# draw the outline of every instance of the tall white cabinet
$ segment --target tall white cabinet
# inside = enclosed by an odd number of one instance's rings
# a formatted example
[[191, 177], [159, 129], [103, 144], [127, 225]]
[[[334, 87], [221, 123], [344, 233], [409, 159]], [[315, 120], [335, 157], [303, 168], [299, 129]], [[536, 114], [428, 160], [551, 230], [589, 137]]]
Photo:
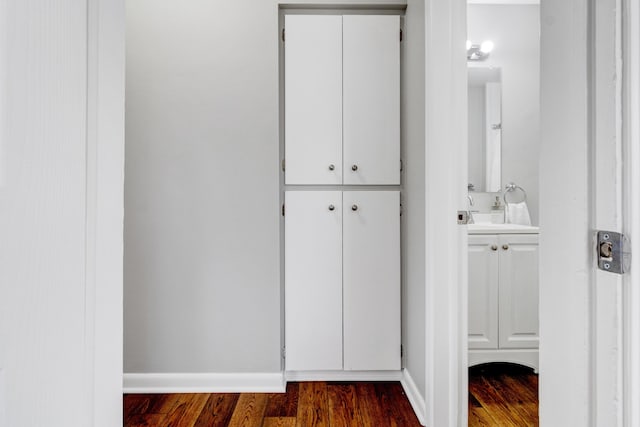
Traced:
[[539, 324], [538, 302], [539, 284], [538, 263], [539, 253], [537, 227], [529, 227], [526, 233], [521, 233], [469, 234], [469, 276], [468, 331], [469, 365], [492, 362], [507, 362], [523, 364], [538, 370]]
[[285, 159], [285, 369], [289, 372], [303, 373], [354, 372], [397, 371], [401, 369], [400, 259], [400, 17], [391, 15], [285, 15], [284, 69], [285, 93]]

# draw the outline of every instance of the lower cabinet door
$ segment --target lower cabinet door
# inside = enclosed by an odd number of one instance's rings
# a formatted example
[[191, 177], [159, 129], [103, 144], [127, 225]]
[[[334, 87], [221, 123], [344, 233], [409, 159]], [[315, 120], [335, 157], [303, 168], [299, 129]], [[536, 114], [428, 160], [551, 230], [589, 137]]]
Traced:
[[468, 349], [498, 349], [498, 298], [499, 266], [498, 240], [495, 235], [468, 235]]
[[499, 348], [539, 348], [539, 308], [538, 299], [539, 293], [538, 256], [538, 235], [528, 234], [530, 235], [499, 235], [500, 266], [499, 301]]
[[399, 191], [344, 191], [343, 196], [343, 252], [344, 344], [344, 370], [399, 370], [401, 366], [400, 347], [401, 343], [400, 318], [400, 240]]
[[339, 370], [343, 369], [342, 323], [342, 191], [287, 191], [285, 196], [285, 320], [286, 370]]

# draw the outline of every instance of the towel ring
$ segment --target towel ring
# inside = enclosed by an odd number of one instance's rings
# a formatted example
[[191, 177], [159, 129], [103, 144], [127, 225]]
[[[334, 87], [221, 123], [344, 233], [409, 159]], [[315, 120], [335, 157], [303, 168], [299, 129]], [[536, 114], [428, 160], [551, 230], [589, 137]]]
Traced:
[[[526, 194], [525, 190], [521, 187], [512, 182], [505, 186], [505, 189], [503, 195], [503, 199], [505, 203], [505, 204], [514, 203], [518, 203], [525, 202], [526, 200]], [[519, 190], [522, 194], [522, 200], [519, 201], [507, 200], [507, 194], [510, 193], [518, 191]]]

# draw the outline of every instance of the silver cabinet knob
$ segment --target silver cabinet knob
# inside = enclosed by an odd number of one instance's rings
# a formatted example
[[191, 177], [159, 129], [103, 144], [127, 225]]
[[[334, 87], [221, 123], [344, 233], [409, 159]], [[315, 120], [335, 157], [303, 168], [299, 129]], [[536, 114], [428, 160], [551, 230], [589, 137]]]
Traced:
[[352, 167], [352, 171], [357, 171], [358, 169], [358, 167], [355, 163]]
[[356, 211], [358, 210], [358, 206], [354, 204], [355, 205], [352, 205], [351, 209], [353, 210], [351, 211]]
[[330, 164], [328, 168], [330, 171], [334, 171], [335, 169], [335, 168], [334, 164]]
[[509, 248], [510, 247], [506, 244], [504, 244], [503, 246], [502, 244], [502, 249], [504, 250], [508, 250]]
[[498, 248], [498, 246], [496, 245], [492, 245], [491, 248], [492, 251], [496, 251]]
[[333, 205], [329, 205], [328, 209], [330, 210], [328, 211], [333, 211], [335, 210], [335, 206]]

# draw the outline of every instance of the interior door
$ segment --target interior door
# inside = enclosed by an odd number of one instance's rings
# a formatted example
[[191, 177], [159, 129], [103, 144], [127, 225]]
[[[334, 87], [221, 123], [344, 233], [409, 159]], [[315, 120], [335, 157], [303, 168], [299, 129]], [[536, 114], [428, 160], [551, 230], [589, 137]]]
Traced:
[[469, 279], [468, 298], [468, 349], [498, 349], [498, 293], [499, 271], [498, 243], [496, 235], [469, 235], [468, 262]]
[[344, 370], [400, 370], [400, 362], [400, 208], [399, 191], [345, 191], [343, 195], [344, 201], [343, 264], [344, 312]]
[[342, 370], [342, 193], [338, 191], [286, 191], [285, 196], [285, 324], [286, 370]]
[[342, 184], [342, 17], [322, 15], [285, 15], [285, 46], [285, 183], [303, 185], [322, 184], [333, 185]]
[[344, 149], [344, 184], [359, 185], [400, 185], [400, 25], [399, 16], [348, 15], [343, 17], [343, 45]]
[[[622, 326], [622, 276], [597, 270], [595, 230], [623, 231], [623, 171], [624, 154], [621, 148], [620, 124], [624, 119], [621, 114], [620, 25], [620, 2], [614, 0], [553, 2], [544, 0], [541, 5], [546, 17], [542, 19], [541, 122], [540, 226], [540, 336], [540, 389], [541, 425], [574, 425], [623, 426], [624, 378]], [[586, 53], [590, 60], [583, 61]]]

